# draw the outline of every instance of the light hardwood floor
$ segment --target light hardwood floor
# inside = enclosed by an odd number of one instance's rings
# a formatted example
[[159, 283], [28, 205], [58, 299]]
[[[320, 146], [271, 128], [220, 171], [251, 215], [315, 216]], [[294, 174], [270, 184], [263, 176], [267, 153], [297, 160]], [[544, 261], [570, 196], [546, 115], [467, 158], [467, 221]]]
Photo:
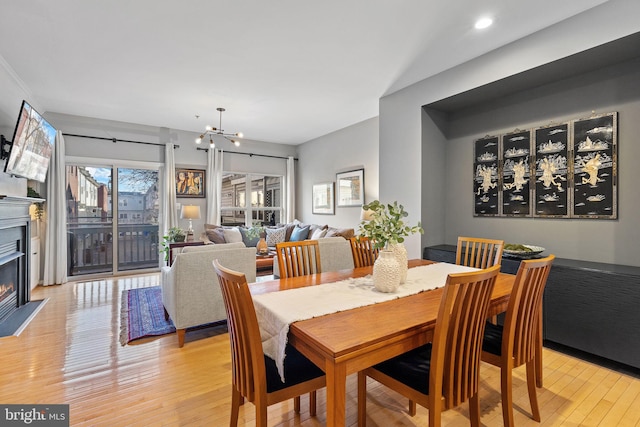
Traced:
[[[34, 290], [32, 299], [49, 298], [48, 302], [19, 337], [0, 338], [0, 403], [70, 404], [71, 426], [228, 426], [230, 401], [230, 349], [225, 327], [210, 328], [187, 333], [185, 347], [178, 349], [175, 335], [165, 336], [122, 347], [119, 343], [120, 301], [123, 289], [158, 285], [158, 274], [64, 284]], [[514, 371], [515, 423], [520, 426], [640, 426], [640, 380], [545, 348], [544, 353], [544, 388], [538, 391], [542, 422], [537, 423], [530, 419], [524, 368]], [[419, 407], [416, 417], [406, 415], [407, 402], [372, 381], [368, 388], [368, 426], [427, 426], [427, 410]], [[481, 373], [481, 420], [484, 426], [502, 426], [499, 375], [498, 368], [483, 363]], [[320, 390], [318, 397], [318, 418], [309, 417], [307, 396], [303, 397], [302, 414], [296, 415], [290, 401], [269, 408], [269, 426], [324, 426], [325, 392]], [[347, 401], [348, 426], [356, 426], [356, 388], [355, 375], [348, 380]], [[462, 409], [444, 412], [443, 426], [469, 426], [468, 412], [464, 404]], [[254, 426], [254, 407], [248, 402], [240, 411], [240, 425]]]

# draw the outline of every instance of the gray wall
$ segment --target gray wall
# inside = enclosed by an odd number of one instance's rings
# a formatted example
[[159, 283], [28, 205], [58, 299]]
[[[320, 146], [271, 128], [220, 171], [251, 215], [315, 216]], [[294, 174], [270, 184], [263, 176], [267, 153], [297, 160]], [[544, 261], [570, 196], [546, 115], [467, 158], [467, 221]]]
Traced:
[[365, 204], [378, 198], [378, 166], [379, 162], [378, 153], [378, 118], [375, 117], [308, 142], [298, 146], [299, 161], [297, 165], [296, 200], [297, 216], [302, 222], [325, 224], [336, 227], [357, 229], [360, 222], [361, 207], [335, 207], [335, 215], [312, 215], [312, 198], [311, 193], [313, 184], [324, 182], [335, 182], [337, 173], [357, 169], [364, 168], [365, 187]]
[[[639, 31], [640, 23], [635, 19], [640, 11], [640, 3], [624, 0], [610, 0], [604, 4], [447, 71], [417, 83], [380, 99], [380, 199], [385, 200], [398, 200], [404, 203], [411, 215], [417, 215], [422, 221], [426, 232], [422, 238], [407, 239], [406, 245], [410, 257], [419, 257], [423, 246], [444, 243], [456, 243], [453, 239], [460, 231], [457, 227], [478, 233], [485, 233], [491, 220], [478, 224], [480, 228], [467, 229], [465, 224], [472, 219], [471, 210], [449, 202], [448, 197], [469, 198], [469, 189], [458, 195], [450, 191], [442, 192], [442, 187], [457, 186], [458, 174], [453, 170], [470, 171], [470, 164], [451, 164], [451, 152], [447, 146], [444, 158], [448, 167], [444, 176], [440, 165], [428, 161], [430, 155], [441, 153], [445, 142], [436, 122], [425, 124], [423, 106], [548, 63]], [[627, 262], [623, 252], [631, 253], [631, 242], [612, 241], [618, 233], [605, 237], [588, 237], [590, 230], [584, 229], [576, 246], [600, 246], [591, 251], [588, 259], [607, 262], [614, 256], [617, 262], [638, 265], [638, 261]], [[587, 250], [561, 246], [559, 256], [570, 258], [581, 258]], [[523, 240], [537, 241], [537, 230], [529, 227], [524, 231], [517, 227]], [[627, 189], [620, 188], [620, 203], [628, 203]], [[453, 225], [446, 221], [455, 211], [456, 219]], [[515, 224], [519, 220], [504, 219], [504, 224]], [[518, 127], [525, 127], [527, 122], [519, 122]], [[610, 240], [601, 247], [603, 239]], [[599, 24], [594, 32], [594, 22]], [[555, 248], [554, 244], [542, 245]], [[576, 235], [565, 237], [576, 239]]]
[[[447, 184], [445, 242], [454, 243], [458, 235], [499, 238], [509, 242], [522, 242], [547, 247], [547, 253], [553, 253], [560, 257], [592, 261], [640, 266], [640, 261], [635, 250], [635, 243], [640, 237], [640, 191], [636, 190], [640, 178], [640, 169], [635, 166], [635, 161], [640, 155], [640, 145], [637, 140], [640, 130], [640, 58], [634, 60], [568, 80], [552, 83], [536, 89], [518, 93], [498, 101], [450, 115], [445, 180]], [[473, 141], [484, 136], [510, 132], [516, 128], [525, 129], [537, 128], [553, 121], [557, 123], [591, 116], [593, 110], [597, 113], [618, 112], [618, 220], [523, 218], [474, 218], [471, 190], [473, 178]]]

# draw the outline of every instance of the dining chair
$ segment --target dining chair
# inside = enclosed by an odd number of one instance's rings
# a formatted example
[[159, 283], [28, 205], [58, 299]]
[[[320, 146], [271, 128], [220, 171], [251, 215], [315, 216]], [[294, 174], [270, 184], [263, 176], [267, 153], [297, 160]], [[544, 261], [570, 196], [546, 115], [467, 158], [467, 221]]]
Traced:
[[237, 426], [240, 405], [247, 399], [255, 405], [256, 415], [256, 427], [267, 427], [267, 407], [294, 397], [294, 412], [300, 413], [300, 394], [310, 393], [310, 416], [316, 416], [316, 390], [326, 386], [326, 378], [324, 372], [291, 346], [287, 346], [286, 351], [287, 356], [284, 362], [285, 382], [282, 382], [274, 360], [264, 355], [256, 313], [245, 275], [221, 266], [218, 260], [214, 260], [213, 265], [219, 281], [227, 313], [227, 324], [230, 338], [232, 354], [232, 405], [230, 423], [231, 427]]
[[456, 253], [456, 264], [483, 269], [500, 264], [504, 247], [504, 240], [499, 240], [468, 237], [458, 237]]
[[555, 256], [551, 255], [545, 258], [521, 261], [515, 280], [514, 285], [509, 301], [503, 325], [498, 325], [487, 322], [484, 335], [482, 356], [482, 360], [501, 368], [501, 379], [502, 410], [505, 427], [514, 427], [512, 389], [512, 370], [526, 363], [527, 385], [533, 420], [540, 422], [540, 414], [536, 395], [537, 375], [541, 378], [542, 360], [542, 297], [549, 273]]
[[355, 268], [368, 266], [372, 266], [378, 257], [379, 250], [373, 246], [373, 244], [369, 238], [365, 236], [356, 236], [350, 238], [350, 242], [353, 258]]
[[475, 427], [480, 426], [480, 409], [478, 396], [479, 370], [483, 336], [490, 299], [500, 266], [495, 266], [482, 270], [448, 275], [441, 299], [432, 342], [373, 366], [358, 373], [358, 426], [366, 426], [366, 380], [370, 377], [401, 394], [409, 399], [409, 413], [412, 417], [416, 412], [416, 403], [429, 409], [429, 427], [441, 426], [441, 412], [458, 406], [469, 400], [471, 425]]
[[303, 240], [305, 241], [284, 242], [276, 244], [276, 255], [278, 259], [279, 274], [281, 278], [294, 277], [308, 275], [321, 272], [321, 265], [319, 248], [317, 240]]

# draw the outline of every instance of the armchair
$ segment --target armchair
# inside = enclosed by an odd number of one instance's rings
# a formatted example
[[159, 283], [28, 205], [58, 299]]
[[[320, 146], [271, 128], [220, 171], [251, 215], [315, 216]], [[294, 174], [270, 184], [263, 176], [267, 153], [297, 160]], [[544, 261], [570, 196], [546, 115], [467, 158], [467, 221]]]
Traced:
[[244, 273], [248, 282], [254, 282], [256, 278], [256, 263], [255, 248], [246, 246], [242, 243], [225, 244], [184, 247], [180, 254], [176, 255], [171, 267], [163, 267], [161, 271], [161, 278], [162, 298], [166, 317], [171, 318], [176, 328], [179, 347], [184, 345], [185, 332], [187, 328], [220, 321], [226, 320], [226, 312], [217, 275], [212, 267], [212, 262], [216, 259], [225, 267]]

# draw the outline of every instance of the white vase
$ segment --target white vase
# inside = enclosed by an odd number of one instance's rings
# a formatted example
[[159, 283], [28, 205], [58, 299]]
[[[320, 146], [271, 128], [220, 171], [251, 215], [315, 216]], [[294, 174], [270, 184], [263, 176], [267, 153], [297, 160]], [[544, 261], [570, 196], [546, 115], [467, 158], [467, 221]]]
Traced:
[[388, 293], [396, 291], [400, 283], [400, 267], [392, 251], [390, 250], [381, 250], [373, 267], [373, 280], [374, 286], [378, 291]]
[[393, 244], [388, 247], [392, 251], [398, 262], [400, 271], [400, 284], [404, 284], [406, 281], [408, 269], [408, 258], [406, 248], [403, 243], [396, 243], [398, 244]]

